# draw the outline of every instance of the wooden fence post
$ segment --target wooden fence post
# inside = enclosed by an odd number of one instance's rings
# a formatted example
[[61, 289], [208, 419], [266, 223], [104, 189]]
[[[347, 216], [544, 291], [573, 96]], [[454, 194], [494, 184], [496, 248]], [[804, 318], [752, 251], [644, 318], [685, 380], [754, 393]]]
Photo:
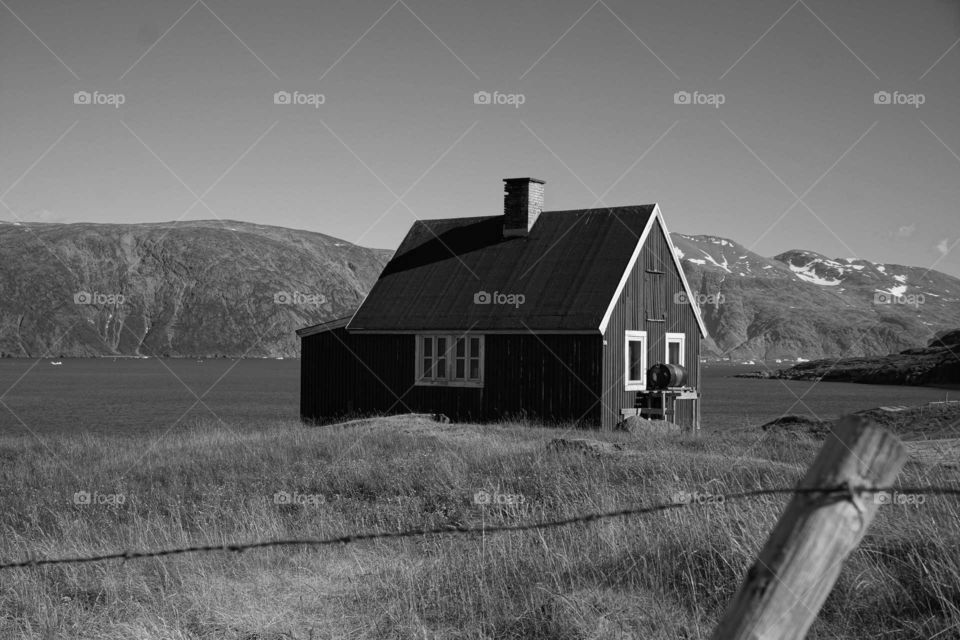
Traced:
[[[711, 637], [715, 640], [788, 640], [804, 638], [838, 577], [843, 561], [856, 549], [878, 509], [871, 493], [856, 498], [795, 493]], [[821, 488], [848, 485], [866, 487], [891, 486], [907, 458], [906, 449], [897, 437], [862, 417], [849, 415], [839, 423], [821, 449], [798, 488]]]

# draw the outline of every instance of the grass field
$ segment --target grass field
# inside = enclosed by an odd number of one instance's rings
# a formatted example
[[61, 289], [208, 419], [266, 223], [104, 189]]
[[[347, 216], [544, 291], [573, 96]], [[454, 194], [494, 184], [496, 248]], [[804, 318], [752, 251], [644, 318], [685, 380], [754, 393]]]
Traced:
[[[799, 435], [744, 432], [651, 438], [625, 434], [571, 433], [519, 425], [443, 425], [411, 418], [390, 418], [312, 429], [292, 422], [252, 423], [233, 429], [201, 422], [157, 442], [155, 435], [63, 437], [43, 443], [29, 437], [0, 437], [0, 556], [2, 560], [286, 537], [323, 537], [375, 530], [523, 522], [671, 500], [680, 492], [718, 493], [795, 484], [821, 444]], [[706, 638], [786, 503], [786, 497], [697, 506], [650, 515], [533, 532], [473, 536], [434, 536], [315, 549], [290, 548], [0, 571], [0, 638], [302, 639], [313, 638]], [[846, 567], [809, 636], [813, 638], [960, 638], [960, 500], [930, 496], [923, 505], [881, 507], [869, 534]], [[909, 462], [900, 480], [905, 484], [948, 484], [957, 482], [956, 467]], [[559, 437], [593, 440], [594, 448], [551, 448], [550, 440]], [[474, 495], [483, 490], [496, 497], [490, 505], [476, 505]], [[76, 492], [90, 492], [89, 504], [75, 504]]]

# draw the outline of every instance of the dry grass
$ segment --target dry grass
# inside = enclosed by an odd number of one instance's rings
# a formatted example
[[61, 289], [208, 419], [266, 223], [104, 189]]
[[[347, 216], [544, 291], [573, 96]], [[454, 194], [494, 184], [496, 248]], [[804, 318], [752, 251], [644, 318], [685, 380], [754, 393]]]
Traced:
[[[441, 425], [406, 419], [380, 419], [344, 427], [306, 428], [296, 424], [244, 425], [235, 430], [202, 423], [160, 439], [70, 437], [40, 442], [27, 438], [0, 438], [0, 559], [296, 536], [333, 536], [362, 531], [465, 524], [527, 522], [671, 499], [678, 491], [731, 492], [796, 483], [820, 445], [815, 441], [778, 434], [642, 438], [624, 434], [566, 433], [520, 425]], [[420, 538], [319, 549], [271, 549], [240, 554], [206, 553], [160, 559], [0, 572], [0, 638], [246, 638], [706, 638], [778, 516], [785, 497], [700, 507], [533, 533]], [[955, 498], [929, 498], [923, 506], [886, 506], [843, 573], [810, 635], [814, 638], [960, 638], [960, 508]], [[955, 469], [910, 463], [902, 477], [905, 484], [956, 482]], [[593, 451], [557, 451], [545, 445], [557, 435], [619, 443]], [[124, 505], [74, 505], [73, 494], [82, 490], [125, 495]], [[472, 499], [480, 489], [524, 496], [521, 504], [480, 507]], [[276, 491], [323, 496], [321, 504], [274, 504]]]

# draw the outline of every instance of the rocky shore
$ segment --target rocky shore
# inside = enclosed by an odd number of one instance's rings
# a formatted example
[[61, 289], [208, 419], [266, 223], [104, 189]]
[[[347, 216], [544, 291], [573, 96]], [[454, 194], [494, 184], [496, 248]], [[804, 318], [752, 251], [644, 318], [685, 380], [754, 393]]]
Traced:
[[741, 378], [836, 381], [872, 384], [960, 387], [960, 328], [939, 334], [929, 341], [926, 347], [913, 348], [889, 355], [817, 360], [800, 363], [787, 369], [772, 371], [757, 371], [735, 375]]

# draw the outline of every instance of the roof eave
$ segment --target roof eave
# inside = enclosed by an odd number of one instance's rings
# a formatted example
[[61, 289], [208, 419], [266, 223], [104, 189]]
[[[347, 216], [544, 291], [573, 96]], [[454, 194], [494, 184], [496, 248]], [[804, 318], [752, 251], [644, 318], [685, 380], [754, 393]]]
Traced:
[[346, 327], [351, 317], [345, 317], [297, 329], [295, 333], [300, 338], [340, 328]]

